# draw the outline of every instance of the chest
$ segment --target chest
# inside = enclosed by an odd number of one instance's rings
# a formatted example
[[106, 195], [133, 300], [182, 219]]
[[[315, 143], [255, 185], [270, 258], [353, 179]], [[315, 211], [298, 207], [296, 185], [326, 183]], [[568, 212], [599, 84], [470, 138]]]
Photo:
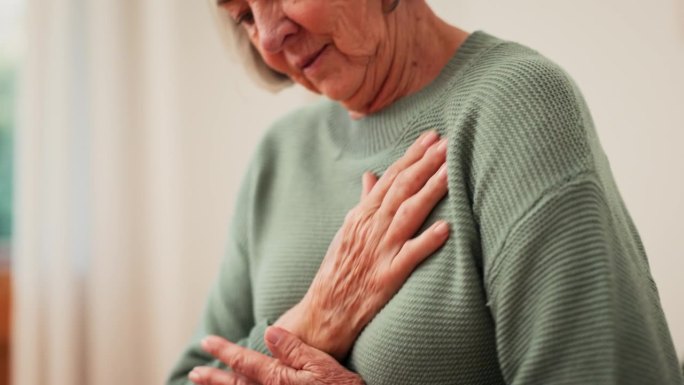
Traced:
[[[399, 291], [363, 330], [356, 342], [345, 365], [362, 375], [367, 384], [464, 383], [497, 383], [499, 376], [494, 339], [494, 331], [481, 282], [481, 276], [473, 255], [477, 252], [475, 231], [466, 209], [460, 213], [452, 204], [453, 200], [445, 198], [436, 206], [425, 223], [424, 228], [438, 219], [445, 219], [451, 223], [452, 232], [446, 244], [416, 269]], [[255, 319], [276, 319], [303, 297], [313, 279], [335, 233], [341, 225], [345, 214], [358, 200], [358, 194], [351, 194], [345, 199], [325, 199], [325, 206], [314, 198], [321, 191], [312, 191], [310, 196], [299, 194], [295, 197], [280, 196], [280, 203], [271, 207], [269, 226], [264, 226], [253, 265], [254, 303]], [[344, 196], [345, 192], [338, 186], [338, 197]], [[350, 190], [360, 189], [360, 186], [349, 186]]]

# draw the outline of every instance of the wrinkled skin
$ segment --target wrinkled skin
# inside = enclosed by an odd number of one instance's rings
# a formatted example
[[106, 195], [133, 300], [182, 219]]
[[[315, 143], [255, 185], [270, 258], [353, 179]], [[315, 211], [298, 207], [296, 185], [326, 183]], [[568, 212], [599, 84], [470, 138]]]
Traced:
[[202, 343], [203, 348], [233, 369], [232, 373], [211, 367], [197, 367], [190, 373], [189, 377], [194, 383], [202, 385], [358, 385], [365, 384], [360, 376], [347, 370], [332, 357], [325, 353], [308, 346], [295, 336], [282, 329], [275, 327], [268, 327], [265, 336], [266, 343], [274, 358], [247, 349], [214, 335], [204, 339]]
[[[286, 75], [295, 82], [314, 92], [339, 102], [356, 118], [378, 111], [404, 96], [420, 90], [434, 79], [468, 34], [464, 31], [449, 25], [437, 17], [423, 0], [404, 0], [395, 11], [389, 13], [384, 10], [395, 0], [230, 0], [221, 5], [221, 11], [240, 24], [266, 64], [275, 71]], [[317, 71], [305, 72], [297, 64], [301, 58], [311, 56], [327, 44], [329, 48]]]
[[[294, 81], [317, 93], [322, 93], [334, 100], [348, 100], [373, 88], [373, 82], [379, 81], [390, 65], [390, 56], [384, 53], [390, 49], [386, 45], [390, 40], [387, 35], [386, 21], [379, 1], [357, 0], [296, 0], [272, 1], [232, 0], [224, 7], [234, 20], [240, 20], [250, 39], [268, 66], [279, 72], [287, 75]], [[332, 48], [324, 69], [313, 76], [306, 76], [295, 64], [297, 58], [311, 54], [327, 44], [331, 44]]]

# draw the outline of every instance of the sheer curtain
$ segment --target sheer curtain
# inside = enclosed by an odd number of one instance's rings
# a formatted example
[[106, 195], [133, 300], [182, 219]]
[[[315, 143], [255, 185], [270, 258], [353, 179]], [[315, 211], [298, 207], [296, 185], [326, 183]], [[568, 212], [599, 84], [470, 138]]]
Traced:
[[163, 0], [52, 0], [48, 2], [28, 0], [25, 20], [26, 49], [20, 93], [20, 116], [17, 144], [16, 239], [13, 264], [15, 280], [13, 371], [15, 385], [160, 384], [193, 331], [221, 253], [235, 191], [253, 146], [269, 122], [309, 96], [294, 90], [290, 98], [259, 92], [230, 61], [220, 42], [206, 1]]

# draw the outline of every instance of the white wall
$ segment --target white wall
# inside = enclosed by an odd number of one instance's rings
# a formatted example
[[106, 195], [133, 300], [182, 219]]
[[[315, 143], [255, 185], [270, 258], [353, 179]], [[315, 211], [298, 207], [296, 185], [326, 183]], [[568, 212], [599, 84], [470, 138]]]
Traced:
[[[682, 240], [684, 213], [684, 120], [684, 2], [680, 0], [657, 0], [649, 2], [626, 0], [551, 2], [547, 0], [498, 1], [490, 0], [432, 0], [431, 5], [447, 20], [469, 31], [479, 29], [533, 47], [562, 65], [579, 84], [592, 110], [600, 137], [623, 197], [638, 228], [650, 258], [652, 269], [680, 357], [684, 357], [684, 293]], [[229, 59], [219, 42], [204, 3], [200, 1], [187, 4], [187, 38], [192, 48], [179, 64], [195, 75], [185, 89], [194, 90], [184, 97], [184, 105], [197, 111], [192, 120], [183, 123], [185, 200], [193, 203], [191, 211], [185, 212], [184, 235], [193, 240], [191, 249], [183, 251], [191, 258], [186, 276], [196, 282], [181, 320], [189, 333], [177, 339], [179, 350], [190, 335], [221, 254], [237, 186], [256, 142], [267, 125], [280, 115], [309, 98], [301, 89], [274, 96], [257, 89]]]

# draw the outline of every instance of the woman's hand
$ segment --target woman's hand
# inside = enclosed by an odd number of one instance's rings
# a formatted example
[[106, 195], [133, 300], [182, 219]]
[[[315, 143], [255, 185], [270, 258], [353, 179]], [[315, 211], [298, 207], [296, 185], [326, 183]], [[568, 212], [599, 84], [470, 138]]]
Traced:
[[361, 331], [400, 288], [417, 265], [443, 245], [448, 237], [449, 229], [445, 221], [438, 221], [420, 235], [411, 239], [437, 203], [443, 198], [447, 191], [446, 154], [446, 139], [437, 142], [438, 135], [432, 131], [422, 135], [407, 151], [404, 156], [391, 165], [379, 180], [369, 173], [364, 174], [362, 198], [359, 203], [348, 213], [342, 226], [334, 238], [310, 287], [302, 301], [283, 315], [275, 324], [294, 333], [306, 343], [330, 354], [339, 360], [345, 357]]
[[293, 385], [363, 385], [363, 381], [359, 375], [344, 368], [332, 357], [325, 353], [308, 346], [295, 336], [282, 329], [275, 327], [269, 327], [265, 334], [266, 342], [275, 359], [232, 343], [220, 337], [212, 336], [205, 338], [202, 342], [202, 348], [234, 370], [230, 372], [212, 367], [195, 367], [188, 376], [190, 380], [199, 385], [280, 385], [284, 384]]

